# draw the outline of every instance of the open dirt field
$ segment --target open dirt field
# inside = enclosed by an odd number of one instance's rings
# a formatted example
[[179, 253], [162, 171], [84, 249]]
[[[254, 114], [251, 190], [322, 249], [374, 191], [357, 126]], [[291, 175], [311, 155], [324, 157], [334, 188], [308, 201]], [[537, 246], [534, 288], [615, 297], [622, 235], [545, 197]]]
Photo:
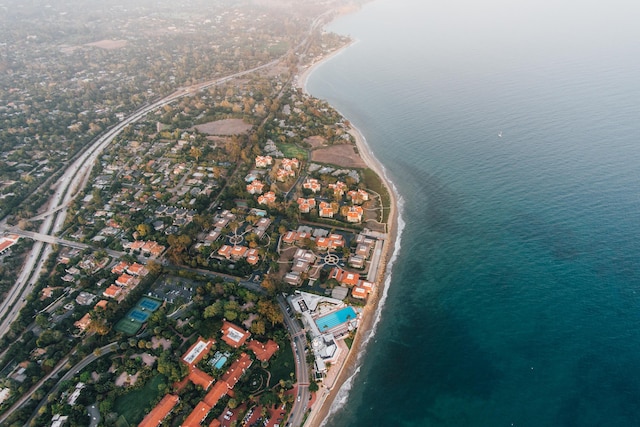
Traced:
[[352, 168], [365, 168], [368, 166], [355, 151], [355, 146], [348, 144], [342, 144], [311, 151], [311, 161], [336, 165], [338, 166]]
[[319, 136], [312, 136], [304, 139], [304, 142], [306, 142], [310, 144], [312, 149], [317, 149], [315, 148], [321, 147], [326, 143], [326, 139], [324, 137], [317, 135]]
[[201, 132], [210, 135], [234, 135], [246, 133], [252, 128], [252, 125], [246, 123], [241, 119], [227, 119], [206, 123], [194, 127]]
[[89, 46], [93, 46], [108, 50], [121, 48], [125, 46], [128, 42], [125, 40], [108, 40], [107, 39], [87, 44]]

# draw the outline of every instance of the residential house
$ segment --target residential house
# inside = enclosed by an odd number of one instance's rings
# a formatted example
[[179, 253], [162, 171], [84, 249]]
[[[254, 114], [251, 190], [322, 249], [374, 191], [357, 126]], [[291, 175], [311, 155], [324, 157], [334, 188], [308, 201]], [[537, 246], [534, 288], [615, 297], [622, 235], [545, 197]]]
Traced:
[[333, 208], [331, 204], [323, 201], [321, 201], [319, 205], [319, 216], [325, 218], [333, 218], [333, 217], [335, 213]]
[[254, 180], [254, 181], [247, 185], [246, 187], [247, 191], [251, 194], [262, 194], [265, 184], [258, 180]]
[[312, 178], [307, 178], [303, 184], [303, 188], [312, 191], [313, 193], [317, 193], [321, 190], [321, 186], [320, 182], [316, 179]]
[[275, 203], [276, 199], [275, 193], [272, 191], [270, 191], [262, 195], [258, 198], [258, 203], [261, 204], [271, 204]]
[[177, 395], [167, 394], [163, 398], [152, 410], [153, 411], [149, 412], [138, 426], [139, 427], [158, 427], [166, 417], [173, 409], [180, 400]]
[[267, 167], [271, 165], [274, 159], [270, 156], [257, 156], [255, 160], [255, 166], [259, 168], [263, 168]]
[[346, 216], [347, 221], [353, 223], [357, 223], [361, 222], [364, 211], [362, 207], [358, 206], [350, 206]]
[[301, 197], [297, 199], [297, 203], [299, 206], [299, 211], [302, 213], [309, 213], [313, 207], [314, 209], [316, 205], [316, 200], [313, 198], [303, 198]]
[[238, 348], [244, 344], [251, 334], [247, 331], [246, 331], [230, 322], [224, 320], [221, 332], [222, 330], [222, 338], [226, 343], [232, 347]]

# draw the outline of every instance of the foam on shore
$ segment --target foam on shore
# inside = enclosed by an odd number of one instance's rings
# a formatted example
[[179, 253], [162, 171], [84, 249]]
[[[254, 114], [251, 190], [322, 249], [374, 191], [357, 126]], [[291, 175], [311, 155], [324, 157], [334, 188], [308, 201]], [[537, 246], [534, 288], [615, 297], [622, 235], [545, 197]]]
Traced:
[[[392, 268], [398, 256], [401, 246], [401, 236], [406, 224], [401, 215], [405, 201], [398, 196], [397, 188], [389, 177], [385, 167], [373, 154], [362, 132], [351, 123], [350, 132], [355, 140], [359, 155], [363, 160], [381, 179], [385, 184], [391, 200], [390, 212], [387, 220], [388, 236], [384, 246], [384, 251], [381, 261], [381, 285], [371, 297], [365, 308], [363, 319], [349, 354], [344, 363], [340, 368], [335, 385], [324, 398], [317, 401], [316, 413], [309, 417], [306, 424], [311, 427], [318, 426], [325, 426], [329, 419], [347, 403], [354, 381], [360, 370], [367, 346], [376, 333], [377, 327], [382, 317], [382, 310], [385, 304], [392, 279]], [[302, 88], [305, 93], [309, 93], [306, 87], [309, 76], [322, 63], [342, 52], [354, 43], [350, 43], [311, 65], [298, 79], [298, 87]], [[343, 113], [336, 109], [340, 115], [348, 119]]]

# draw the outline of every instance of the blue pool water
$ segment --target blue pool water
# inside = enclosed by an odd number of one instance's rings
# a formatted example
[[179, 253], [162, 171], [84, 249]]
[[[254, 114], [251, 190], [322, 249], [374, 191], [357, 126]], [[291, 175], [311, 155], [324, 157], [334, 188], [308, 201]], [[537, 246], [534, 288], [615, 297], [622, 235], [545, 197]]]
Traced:
[[320, 331], [324, 332], [350, 320], [356, 319], [357, 315], [353, 307], [348, 306], [338, 311], [322, 317], [315, 321]]
[[226, 356], [222, 356], [214, 365], [216, 369], [220, 369], [224, 366], [227, 361], [227, 357]]

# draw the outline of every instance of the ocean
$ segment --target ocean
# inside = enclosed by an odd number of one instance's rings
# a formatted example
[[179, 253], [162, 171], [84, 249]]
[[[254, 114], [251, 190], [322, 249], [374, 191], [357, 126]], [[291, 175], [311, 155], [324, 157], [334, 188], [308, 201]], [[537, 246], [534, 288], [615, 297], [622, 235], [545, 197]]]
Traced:
[[378, 327], [359, 359], [359, 371], [342, 390], [326, 426], [640, 426], [640, 102], [640, 32], [633, 20], [638, 14], [632, 2], [619, 0], [611, 2], [491, 1], [480, 5], [473, 1], [427, 2], [416, 0], [377, 0], [333, 22], [327, 29], [351, 36], [357, 42], [319, 67], [308, 78], [307, 91], [330, 102], [361, 130], [401, 197], [403, 229]]

